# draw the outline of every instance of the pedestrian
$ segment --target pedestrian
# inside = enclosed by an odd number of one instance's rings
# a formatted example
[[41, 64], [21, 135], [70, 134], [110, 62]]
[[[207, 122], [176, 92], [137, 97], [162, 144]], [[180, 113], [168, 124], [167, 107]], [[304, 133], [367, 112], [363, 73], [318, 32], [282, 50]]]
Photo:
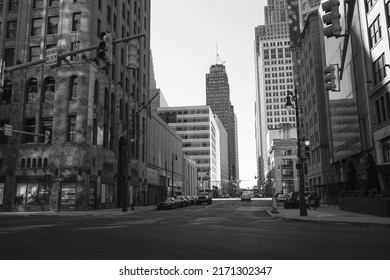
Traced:
[[315, 198], [313, 194], [311, 192], [308, 197], [307, 209], [311, 210], [310, 209], [310, 205], [312, 204], [312, 202]]

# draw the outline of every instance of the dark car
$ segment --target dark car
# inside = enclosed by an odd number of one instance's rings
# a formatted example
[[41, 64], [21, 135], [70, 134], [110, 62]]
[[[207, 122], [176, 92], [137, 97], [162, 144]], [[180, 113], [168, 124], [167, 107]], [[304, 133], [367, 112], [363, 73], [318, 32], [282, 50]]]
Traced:
[[192, 205], [196, 204], [197, 198], [196, 196], [190, 196], [188, 197], [190, 204], [191, 205]]
[[292, 208], [299, 208], [300, 206], [300, 196], [299, 192], [292, 192], [288, 194], [287, 198], [284, 202], [284, 207], [285, 209]]
[[164, 200], [157, 203], [157, 210], [170, 209], [175, 209], [179, 206], [177, 206], [177, 202], [174, 197], [169, 197], [165, 199]]
[[197, 200], [197, 204], [200, 205], [204, 203], [211, 204], [212, 204], [212, 200], [211, 196], [207, 193], [200, 193], [198, 196]]
[[176, 196], [175, 199], [177, 203], [177, 206], [180, 207], [184, 207], [189, 206], [189, 201], [185, 198], [187, 197], [181, 196]]

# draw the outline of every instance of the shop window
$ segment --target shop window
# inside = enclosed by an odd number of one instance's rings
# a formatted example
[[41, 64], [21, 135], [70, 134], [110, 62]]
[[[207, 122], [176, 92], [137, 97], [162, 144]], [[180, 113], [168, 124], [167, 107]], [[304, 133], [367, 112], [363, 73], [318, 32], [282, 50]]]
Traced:
[[26, 95], [25, 102], [28, 103], [32, 103], [36, 102], [37, 98], [38, 88], [38, 83], [37, 79], [33, 78], [32, 78], [28, 80], [26, 86]]
[[15, 201], [15, 205], [49, 205], [49, 198], [50, 194], [49, 187], [46, 183], [18, 183], [16, 187]]
[[102, 184], [101, 189], [101, 203], [104, 204], [113, 203], [114, 201], [114, 186], [111, 184]]
[[59, 0], [48, 0], [48, 3], [49, 7], [56, 6], [60, 5], [59, 4]]

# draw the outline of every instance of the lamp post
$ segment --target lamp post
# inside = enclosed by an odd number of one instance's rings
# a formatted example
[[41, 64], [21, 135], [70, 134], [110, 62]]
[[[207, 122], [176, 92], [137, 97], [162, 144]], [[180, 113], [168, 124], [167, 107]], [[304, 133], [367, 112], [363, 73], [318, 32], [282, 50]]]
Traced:
[[287, 91], [286, 102], [286, 108], [290, 110], [293, 108], [293, 103], [292, 105], [291, 99], [294, 101], [295, 105], [296, 124], [297, 134], [297, 154], [298, 162], [299, 182], [300, 204], [300, 216], [307, 216], [307, 212], [304, 193], [304, 180], [303, 165], [303, 161], [301, 153], [300, 135], [299, 114], [298, 99], [297, 95], [297, 91], [295, 88], [294, 95], [291, 91]]
[[171, 188], [172, 186], [171, 192], [173, 198], [174, 196], [174, 176], [173, 178], [174, 174], [174, 162], [178, 160], [177, 158], [177, 154], [173, 153], [172, 154], [172, 175], [171, 186], [172, 184]]

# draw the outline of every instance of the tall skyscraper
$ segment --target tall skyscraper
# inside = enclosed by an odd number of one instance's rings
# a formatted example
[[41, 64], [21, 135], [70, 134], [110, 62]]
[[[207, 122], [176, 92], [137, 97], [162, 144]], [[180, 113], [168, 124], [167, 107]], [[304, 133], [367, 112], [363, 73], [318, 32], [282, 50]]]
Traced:
[[[133, 188], [135, 203], [146, 200], [140, 196], [147, 194], [146, 149], [146, 136], [147, 114], [142, 105], [149, 100], [150, 0], [110, 0], [82, 1], [66, 0], [56, 1], [33, 0], [29, 1], [0, 1], [0, 58], [5, 60], [6, 72], [4, 78], [6, 86], [6, 99], [0, 103], [0, 125], [9, 124], [16, 130], [30, 133], [15, 133], [10, 137], [0, 139], [0, 187], [4, 188], [3, 210], [7, 211], [19, 209], [23, 210], [90, 209], [122, 207], [128, 205], [127, 185]], [[139, 69], [129, 69], [126, 57], [127, 44], [118, 40], [131, 36], [145, 34], [139, 41]], [[115, 38], [112, 48], [112, 61], [102, 61], [103, 56], [98, 57], [97, 47], [101, 41], [100, 32], [107, 32]], [[88, 48], [84, 52], [66, 56], [56, 69], [38, 61], [46, 57], [47, 50], [56, 49], [62, 54]], [[46, 130], [50, 132], [51, 141], [45, 141]]]
[[288, 12], [287, 0], [268, 0], [268, 6], [264, 7], [265, 24], [255, 28], [255, 49], [256, 71], [256, 94], [255, 113], [256, 143], [258, 174], [258, 185], [265, 181], [267, 170], [267, 153], [268, 149], [266, 141], [268, 130], [277, 129], [282, 125], [288, 124], [292, 128], [296, 127], [295, 114], [294, 110], [289, 111], [285, 108], [286, 96], [288, 90], [293, 92], [294, 86], [292, 56], [289, 48], [290, 44]]
[[238, 174], [238, 155], [237, 136], [236, 132], [237, 126], [235, 114], [230, 99], [230, 88], [225, 66], [222, 64], [215, 64], [210, 67], [209, 71], [206, 75], [206, 103], [219, 118], [221, 121], [228, 134], [229, 160], [228, 158], [229, 166], [229, 180], [235, 180], [239, 179]]

